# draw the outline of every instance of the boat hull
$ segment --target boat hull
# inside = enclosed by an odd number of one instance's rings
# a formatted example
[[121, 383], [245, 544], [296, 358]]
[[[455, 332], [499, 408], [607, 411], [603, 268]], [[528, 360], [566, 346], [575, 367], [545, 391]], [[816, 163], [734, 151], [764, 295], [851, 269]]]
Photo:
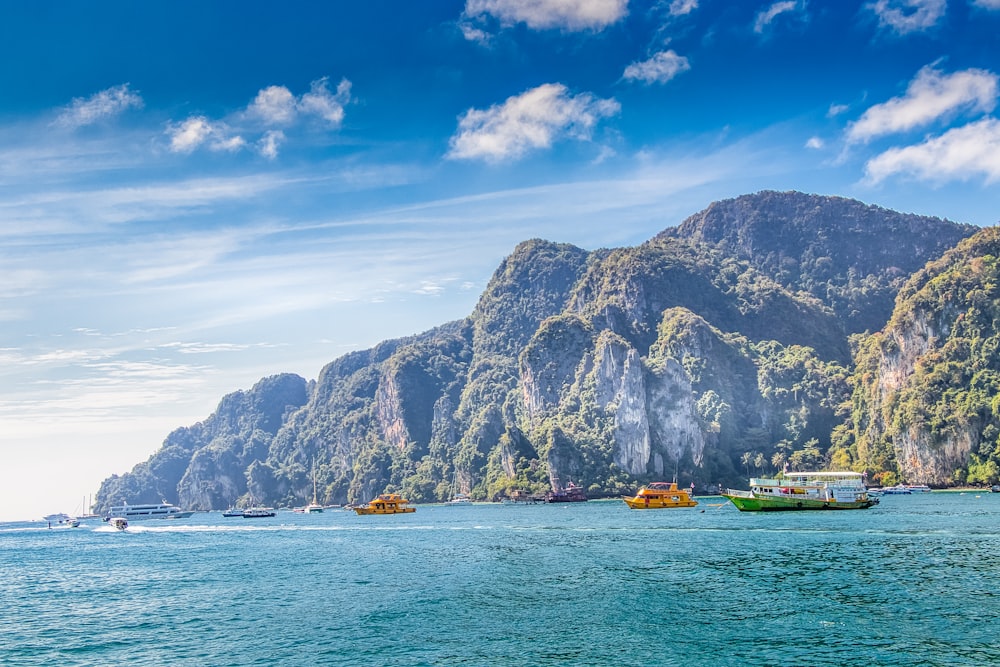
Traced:
[[381, 509], [365, 507], [355, 507], [355, 512], [359, 515], [371, 515], [394, 514], [412, 513], [415, 512], [415, 508], [409, 507], [390, 509]]
[[757, 497], [723, 494], [722, 495], [727, 498], [741, 511], [794, 511], [867, 509], [878, 503], [873, 499], [858, 501], [831, 501], [805, 498]]
[[683, 498], [677, 501], [663, 500], [648, 500], [644, 498], [636, 497], [626, 497], [622, 500], [632, 509], [659, 509], [682, 508], [688, 508], [697, 506], [698, 502], [688, 498]]

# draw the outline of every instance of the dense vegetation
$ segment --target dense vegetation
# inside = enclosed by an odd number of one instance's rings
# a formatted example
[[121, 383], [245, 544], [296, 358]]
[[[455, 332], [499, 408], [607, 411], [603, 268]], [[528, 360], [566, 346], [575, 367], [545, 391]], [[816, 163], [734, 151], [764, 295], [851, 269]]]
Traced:
[[[592, 251], [540, 240], [525, 241], [500, 265], [469, 318], [338, 358], [323, 369], [315, 383], [290, 375], [264, 379], [249, 391], [229, 395], [205, 422], [173, 432], [150, 460], [103, 483], [98, 504], [166, 499], [194, 508], [217, 508], [251, 500], [290, 507], [311, 498], [314, 473], [323, 503], [357, 502], [385, 490], [399, 490], [415, 501], [441, 501], [460, 491], [484, 499], [581, 483], [591, 495], [618, 495], [649, 481], [666, 478], [705, 487], [744, 484], [746, 475], [830, 466], [866, 470], [884, 480], [940, 481], [936, 471], [946, 464], [951, 483], [991, 482], [999, 464], [997, 407], [997, 314], [995, 234], [982, 233], [940, 257], [975, 229], [938, 219], [905, 215], [838, 198], [767, 192], [718, 203], [639, 247]], [[890, 392], [885, 368], [913, 365], [908, 383]], [[933, 330], [932, 340], [915, 356], [892, 357], [894, 348], [914, 348], [913, 336]]]

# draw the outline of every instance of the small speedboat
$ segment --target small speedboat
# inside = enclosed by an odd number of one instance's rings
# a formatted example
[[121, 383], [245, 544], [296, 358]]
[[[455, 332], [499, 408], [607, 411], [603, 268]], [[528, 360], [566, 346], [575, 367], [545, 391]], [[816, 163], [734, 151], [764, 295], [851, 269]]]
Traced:
[[126, 530], [128, 527], [128, 521], [123, 517], [111, 517], [108, 519], [108, 523], [117, 530], [122, 531]]

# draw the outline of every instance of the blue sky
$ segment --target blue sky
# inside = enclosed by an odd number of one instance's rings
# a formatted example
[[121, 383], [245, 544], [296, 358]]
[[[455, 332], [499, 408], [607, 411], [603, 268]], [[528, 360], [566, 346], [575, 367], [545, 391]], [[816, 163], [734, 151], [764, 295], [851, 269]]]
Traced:
[[847, 196], [902, 211], [991, 226], [1000, 219], [1000, 121], [996, 118], [1000, 69], [1000, 0], [791, 0], [775, 2], [579, 0], [472, 0], [448, 2], [178, 2], [3, 3], [0, 12], [0, 258], [6, 278], [0, 293], [0, 448], [0, 520], [36, 518], [54, 511], [78, 512], [103, 479], [148, 458], [172, 429], [205, 419], [223, 395], [281, 371], [315, 378], [325, 362], [388, 338], [412, 334], [469, 314], [499, 261], [521, 240], [537, 237], [593, 248], [637, 244], [719, 199], [771, 188]]

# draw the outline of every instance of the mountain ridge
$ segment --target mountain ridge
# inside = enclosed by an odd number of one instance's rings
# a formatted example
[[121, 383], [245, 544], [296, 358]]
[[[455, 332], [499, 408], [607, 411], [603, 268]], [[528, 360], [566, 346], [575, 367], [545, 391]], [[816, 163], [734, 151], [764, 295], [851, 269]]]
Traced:
[[[282, 375], [227, 398], [204, 424], [175, 431], [148, 461], [103, 483], [97, 503], [139, 502], [154, 494], [196, 509], [218, 508], [247, 498], [290, 507], [311, 496], [313, 459], [325, 503], [358, 502], [385, 490], [399, 490], [416, 502], [446, 500], [456, 487], [481, 499], [501, 497], [517, 489], [539, 492], [575, 481], [593, 495], [618, 495], [654, 478], [675, 477], [704, 487], [740, 481], [752, 461], [758, 471], [783, 466], [870, 465], [858, 449], [865, 430], [846, 418], [851, 400], [852, 340], [880, 319], [879, 329], [890, 320], [896, 294], [910, 276], [979, 229], [935, 218], [897, 213], [844, 198], [766, 191], [713, 204], [639, 246], [591, 251], [539, 239], [522, 242], [499, 266], [469, 317], [342, 356], [324, 367], [315, 382]], [[232, 402], [248, 412], [240, 420], [212, 420]]]

